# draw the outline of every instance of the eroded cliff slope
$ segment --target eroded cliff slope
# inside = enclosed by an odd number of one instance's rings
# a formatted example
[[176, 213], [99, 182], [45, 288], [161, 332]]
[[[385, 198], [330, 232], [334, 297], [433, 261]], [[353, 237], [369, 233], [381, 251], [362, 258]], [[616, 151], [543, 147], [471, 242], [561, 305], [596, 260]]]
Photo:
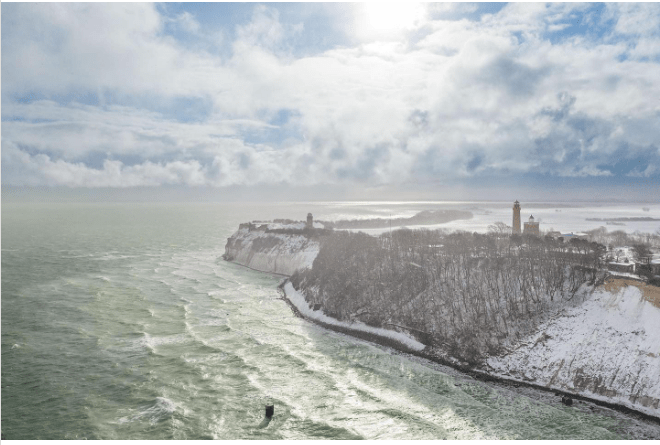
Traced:
[[654, 416], [659, 416], [660, 386], [660, 309], [645, 297], [640, 287], [632, 285], [616, 286], [599, 286], [589, 298], [577, 307], [569, 308], [558, 316], [542, 324], [536, 333], [507, 354], [487, 359], [489, 372], [496, 375], [537, 384], [613, 403], [617, 403]]
[[[223, 258], [260, 271], [290, 276], [297, 270], [310, 268], [319, 251], [320, 245], [320, 237], [318, 232], [306, 230], [304, 223], [292, 224], [240, 224], [239, 230], [228, 239]], [[314, 224], [317, 230], [322, 229], [322, 225]]]

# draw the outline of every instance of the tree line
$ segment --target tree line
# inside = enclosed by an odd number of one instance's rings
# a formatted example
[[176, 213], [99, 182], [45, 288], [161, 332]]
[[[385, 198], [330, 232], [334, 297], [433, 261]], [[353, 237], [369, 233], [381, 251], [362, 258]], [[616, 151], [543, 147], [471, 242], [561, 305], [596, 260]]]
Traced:
[[334, 232], [323, 239], [319, 253], [310, 269], [295, 273], [291, 278], [293, 285], [304, 293], [309, 304], [321, 306], [326, 314], [341, 320], [360, 320], [370, 325], [407, 330], [425, 344], [437, 347], [470, 364], [477, 364], [489, 354], [498, 354], [534, 330], [539, 324], [566, 306], [580, 303], [586, 294], [580, 288], [587, 283], [593, 285], [604, 278], [600, 262], [606, 247], [601, 244], [579, 239], [566, 244], [552, 238], [491, 233], [487, 234], [402, 229], [376, 237], [362, 233]]

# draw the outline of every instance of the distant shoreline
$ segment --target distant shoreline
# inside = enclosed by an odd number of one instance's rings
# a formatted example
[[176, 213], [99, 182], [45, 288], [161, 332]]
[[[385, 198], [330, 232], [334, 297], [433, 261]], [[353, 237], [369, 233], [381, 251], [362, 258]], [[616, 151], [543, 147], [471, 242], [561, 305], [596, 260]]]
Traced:
[[641, 222], [660, 221], [660, 218], [642, 217], [620, 217], [616, 218], [585, 218], [586, 221], [619, 222]]

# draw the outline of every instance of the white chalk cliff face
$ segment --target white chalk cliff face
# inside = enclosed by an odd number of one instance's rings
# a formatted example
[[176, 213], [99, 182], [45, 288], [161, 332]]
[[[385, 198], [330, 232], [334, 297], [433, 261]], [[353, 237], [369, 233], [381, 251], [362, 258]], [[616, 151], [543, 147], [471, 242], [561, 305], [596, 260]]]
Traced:
[[659, 416], [660, 386], [660, 309], [644, 299], [641, 290], [634, 286], [628, 286], [616, 291], [609, 292], [601, 288], [579, 307], [568, 309], [558, 317], [543, 324], [537, 333], [509, 354], [502, 357], [492, 357], [488, 359], [491, 374], [537, 384], [592, 398], [622, 405], [655, 416]]
[[[300, 234], [266, 233], [266, 227], [270, 229], [304, 229], [304, 223], [287, 225], [277, 224], [268, 224], [251, 228], [246, 224], [242, 224], [237, 232], [230, 237], [225, 248], [225, 259], [241, 264], [256, 270], [290, 276], [297, 270], [311, 267], [314, 260], [318, 254], [320, 246], [318, 240]], [[322, 228], [322, 224], [314, 223], [315, 228]]]

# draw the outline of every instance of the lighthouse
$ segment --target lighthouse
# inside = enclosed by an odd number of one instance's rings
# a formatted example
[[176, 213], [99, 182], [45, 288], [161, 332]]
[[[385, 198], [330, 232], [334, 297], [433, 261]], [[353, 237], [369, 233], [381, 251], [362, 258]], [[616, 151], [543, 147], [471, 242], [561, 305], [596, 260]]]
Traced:
[[512, 234], [521, 234], [521, 223], [520, 214], [521, 208], [520, 204], [517, 200], [514, 202], [513, 211], [513, 215]]

